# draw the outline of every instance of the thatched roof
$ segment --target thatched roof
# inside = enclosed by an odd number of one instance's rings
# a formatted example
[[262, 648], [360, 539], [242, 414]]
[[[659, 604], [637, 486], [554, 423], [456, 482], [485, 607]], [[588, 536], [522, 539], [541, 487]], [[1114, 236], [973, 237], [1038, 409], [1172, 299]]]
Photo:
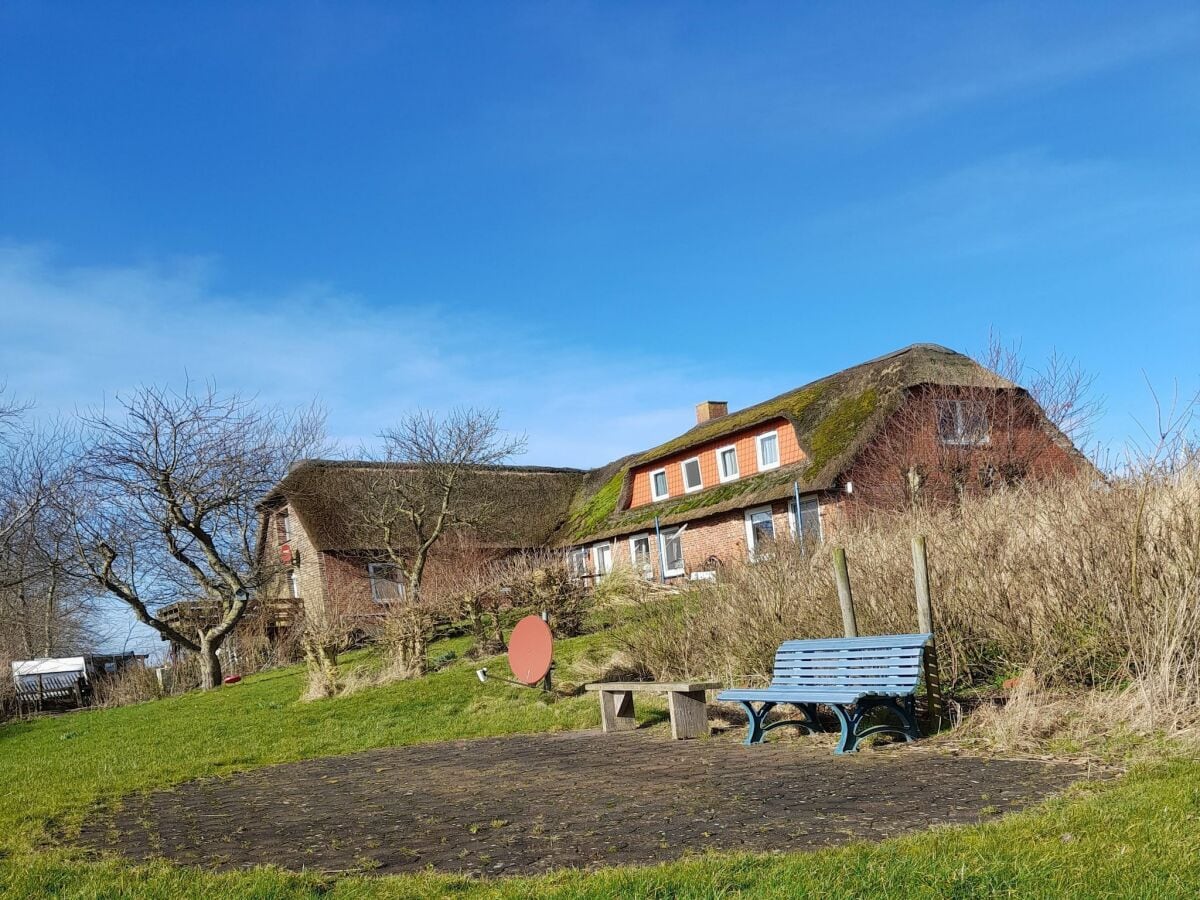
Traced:
[[[576, 469], [506, 466], [486, 466], [463, 471], [458, 489], [463, 502], [460, 509], [473, 523], [473, 537], [484, 546], [508, 549], [543, 547], [566, 520], [569, 504], [588, 474]], [[411, 466], [359, 461], [307, 460], [293, 466], [285, 478], [262, 502], [265, 507], [286, 500], [317, 550], [381, 550], [385, 544], [372, 512], [378, 506], [377, 497], [381, 488], [403, 470], [413, 471]]]
[[[916, 344], [836, 373], [763, 402], [698, 425], [674, 439], [591, 473], [583, 491], [572, 503], [571, 518], [556, 538], [563, 544], [623, 534], [649, 525], [657, 517], [666, 526], [790, 496], [798, 483], [801, 493], [829, 489], [893, 412], [907, 389], [924, 384], [1012, 389], [1017, 386], [964, 355], [936, 344]], [[628, 509], [632, 469], [733, 434], [776, 418], [790, 423], [807, 458], [803, 463], [718, 485], [688, 495]], [[597, 485], [596, 472], [603, 472], [607, 478]]]
[[[482, 467], [472, 470], [462, 487], [462, 495], [479, 514], [478, 540], [495, 547], [522, 548], [549, 545], [564, 546], [633, 532], [650, 527], [657, 516], [662, 525], [672, 525], [791, 496], [797, 484], [801, 492], [831, 490], [911, 388], [930, 385], [1022, 390], [963, 354], [935, 344], [916, 344], [836, 373], [763, 402], [701, 424], [651, 450], [634, 454], [592, 470], [532, 467]], [[628, 509], [633, 470], [663, 458], [774, 420], [789, 422], [806, 457], [804, 462], [715, 486], [687, 495]], [[377, 482], [378, 463], [313, 460], [297, 465], [263, 503], [269, 504], [287, 497], [318, 549], [366, 550], [380, 547], [379, 537], [361, 525], [365, 495]], [[1075, 453], [1069, 442], [1054, 429], [1057, 440]]]

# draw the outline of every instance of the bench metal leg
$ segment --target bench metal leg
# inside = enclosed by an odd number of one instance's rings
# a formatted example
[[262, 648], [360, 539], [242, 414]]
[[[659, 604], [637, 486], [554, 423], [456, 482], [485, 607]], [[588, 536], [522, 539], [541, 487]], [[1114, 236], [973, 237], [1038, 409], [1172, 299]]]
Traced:
[[[869, 736], [880, 733], [891, 733], [903, 736], [907, 743], [920, 738], [920, 731], [916, 719], [914, 698], [907, 696], [902, 704], [891, 698], [871, 698], [851, 707], [841, 706], [831, 706], [841, 725], [841, 735], [835, 753], [839, 754], [856, 752], [860, 741]], [[888, 723], [882, 723], [859, 731], [858, 727], [866, 716], [872, 711], [879, 708], [886, 709], [895, 715], [901, 722], [900, 726]]]
[[638, 728], [634, 708], [633, 691], [599, 691], [602, 725], [603, 732], [632, 730]]
[[705, 690], [689, 691], [672, 691], [668, 693], [668, 701], [672, 734], [673, 738], [679, 740], [705, 736], [709, 733]]
[[744, 742], [747, 746], [763, 742], [764, 734], [763, 721], [765, 717], [775, 706], [775, 702], [763, 702], [761, 707], [756, 711], [752, 701], [738, 701], [745, 710], [748, 718], [748, 727], [747, 736]]

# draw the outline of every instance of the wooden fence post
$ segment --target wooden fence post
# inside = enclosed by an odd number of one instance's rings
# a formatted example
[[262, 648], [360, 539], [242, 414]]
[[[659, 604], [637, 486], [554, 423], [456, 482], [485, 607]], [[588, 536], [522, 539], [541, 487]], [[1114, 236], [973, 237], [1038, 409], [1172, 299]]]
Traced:
[[843, 548], [834, 548], [833, 555], [835, 573], [845, 637], [857, 637], [858, 633], [848, 569], [846, 554]]
[[[926, 539], [922, 534], [912, 538], [912, 552], [919, 632], [933, 634], [934, 630], [927, 555]], [[924, 674], [927, 698], [927, 730], [931, 732], [941, 729], [944, 710], [935, 638], [928, 644], [924, 657]]]

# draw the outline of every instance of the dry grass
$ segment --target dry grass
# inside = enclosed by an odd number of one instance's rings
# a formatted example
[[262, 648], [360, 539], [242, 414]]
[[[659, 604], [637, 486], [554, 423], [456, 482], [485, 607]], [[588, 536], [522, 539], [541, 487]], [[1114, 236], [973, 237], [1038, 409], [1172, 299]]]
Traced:
[[139, 665], [129, 667], [120, 673], [96, 678], [93, 682], [94, 693], [92, 705], [107, 708], [132, 704], [160, 698], [164, 695], [154, 670]]
[[[877, 515], [837, 536], [848, 552], [860, 631], [865, 634], [916, 631], [910, 540], [915, 533], [927, 535], [938, 641], [945, 683], [958, 692], [1029, 672], [1024, 693], [996, 729], [1026, 736], [1035, 734], [1034, 719], [1048, 718], [1047, 699], [1064, 691], [1101, 690], [1102, 702], [1085, 717], [1092, 728], [1121, 727], [1145, 734], [1194, 735], [1200, 722], [1200, 467], [1195, 460], [1169, 471], [1159, 470], [1102, 485], [1078, 482], [1005, 490], [949, 510]], [[719, 582], [693, 585], [678, 602], [646, 607], [623, 638], [630, 659], [648, 674], [661, 678], [710, 676], [741, 682], [769, 675], [774, 648], [785, 638], [839, 635], [841, 628], [828, 546], [810, 555], [788, 544], [760, 563], [728, 566]]]

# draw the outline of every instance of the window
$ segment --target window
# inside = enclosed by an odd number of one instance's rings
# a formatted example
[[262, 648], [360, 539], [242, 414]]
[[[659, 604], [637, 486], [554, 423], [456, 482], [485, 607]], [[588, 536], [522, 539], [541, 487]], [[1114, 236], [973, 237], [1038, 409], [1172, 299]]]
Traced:
[[775, 536], [772, 510], [770, 506], [765, 506], [745, 511], [745, 523], [747, 539], [747, 548], [750, 559], [755, 559], [767, 545], [774, 541]]
[[383, 604], [403, 600], [405, 596], [405, 590], [398, 567], [388, 563], [372, 563], [367, 566], [371, 587], [372, 597], [375, 602]]
[[298, 570], [296, 568], [292, 568], [289, 572], [289, 585], [290, 595], [292, 599], [299, 599], [301, 595], [300, 594], [298, 574]]
[[987, 445], [990, 440], [987, 410], [983, 401], [959, 400], [936, 400], [937, 423], [939, 438], [943, 444], [966, 446]]
[[570, 574], [575, 577], [583, 577], [588, 574], [587, 555], [587, 551], [583, 548], [576, 548], [571, 550], [568, 556], [568, 563]]
[[682, 535], [685, 529], [681, 527], [661, 531], [662, 540], [663, 576], [668, 577], [678, 576], [684, 574], [685, 568], [682, 544]]
[[285, 541], [290, 541], [293, 537], [292, 527], [290, 514], [286, 511], [281, 514], [280, 518], [283, 535]]
[[634, 535], [629, 539], [630, 557], [634, 570], [647, 580], [653, 580], [654, 574], [650, 551], [650, 540], [649, 535]]
[[693, 492], [702, 489], [703, 485], [699, 458], [697, 457], [685, 461], [681, 464], [681, 468], [685, 492]]
[[801, 497], [800, 504], [799, 531], [797, 533], [797, 525], [796, 508], [794, 500], [789, 502], [788, 510], [789, 516], [789, 523], [793, 535], [806, 543], [819, 543], [823, 540], [818, 500], [814, 495]]
[[592, 551], [595, 575], [600, 578], [606, 575], [611, 571], [612, 565], [612, 544], [607, 543], [597, 544], [593, 546]]
[[779, 467], [778, 431], [774, 431], [758, 436], [756, 441], [758, 470], [762, 471]]
[[716, 454], [718, 466], [719, 479], [722, 483], [733, 480], [739, 477], [739, 470], [736, 446], [731, 445], [717, 450]]
[[657, 501], [667, 498], [669, 493], [666, 472], [665, 468], [650, 473], [651, 492], [652, 500]]

